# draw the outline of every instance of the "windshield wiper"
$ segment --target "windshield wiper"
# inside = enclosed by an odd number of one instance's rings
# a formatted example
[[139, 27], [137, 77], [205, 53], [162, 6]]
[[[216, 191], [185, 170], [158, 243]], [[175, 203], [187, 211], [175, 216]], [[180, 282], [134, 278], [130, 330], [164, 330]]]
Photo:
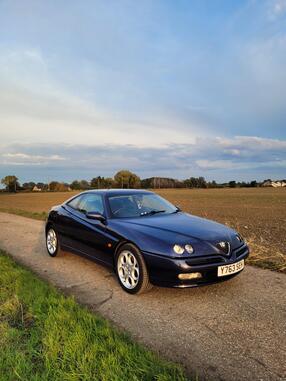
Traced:
[[141, 216], [145, 216], [152, 215], [159, 213], [163, 213], [167, 210], [152, 210], [148, 212], [145, 212], [141, 213]]

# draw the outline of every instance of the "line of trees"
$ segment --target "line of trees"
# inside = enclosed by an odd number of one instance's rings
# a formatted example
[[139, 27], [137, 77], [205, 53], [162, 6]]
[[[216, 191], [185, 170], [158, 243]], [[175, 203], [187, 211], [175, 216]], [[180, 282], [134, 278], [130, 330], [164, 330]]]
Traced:
[[228, 187], [232, 188], [241, 187], [257, 187], [262, 185], [255, 180], [248, 182], [242, 182], [230, 181], [227, 183], [218, 184], [215, 180], [209, 182], [203, 177], [192, 177], [182, 180], [177, 180], [172, 178], [158, 177], [154, 177], [143, 179], [141, 180], [139, 176], [128, 170], [121, 170], [115, 174], [113, 178], [98, 176], [93, 178], [89, 181], [85, 180], [75, 180], [70, 183], [51, 181], [50, 183], [34, 182], [26, 182], [21, 185], [20, 184], [17, 177], [13, 175], [9, 175], [3, 178], [0, 182], [5, 186], [5, 190], [9, 192], [26, 191], [60, 191], [81, 190], [110, 188], [154, 188], [219, 188]]

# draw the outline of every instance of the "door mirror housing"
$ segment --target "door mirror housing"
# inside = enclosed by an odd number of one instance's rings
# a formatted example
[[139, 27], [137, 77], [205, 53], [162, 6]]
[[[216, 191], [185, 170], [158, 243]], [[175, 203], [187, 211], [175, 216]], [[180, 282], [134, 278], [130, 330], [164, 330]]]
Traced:
[[98, 212], [94, 211], [95, 212], [87, 212], [86, 215], [87, 218], [93, 220], [97, 220], [103, 223], [107, 222], [106, 221], [106, 220], [105, 216]]

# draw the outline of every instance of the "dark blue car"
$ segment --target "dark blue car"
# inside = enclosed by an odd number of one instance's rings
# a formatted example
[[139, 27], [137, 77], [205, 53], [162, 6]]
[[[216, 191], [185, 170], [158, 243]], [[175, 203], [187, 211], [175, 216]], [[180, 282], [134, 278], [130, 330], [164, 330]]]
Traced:
[[46, 224], [46, 244], [49, 255], [53, 257], [62, 249], [86, 256], [112, 268], [116, 273], [120, 284], [125, 291], [135, 294], [147, 290], [151, 284], [172, 287], [190, 287], [213, 283], [228, 279], [238, 274], [244, 267], [244, 261], [249, 254], [249, 249], [241, 236], [233, 230], [221, 224], [185, 213], [155, 193], [143, 190], [113, 190], [104, 190], [88, 191], [77, 195], [60, 205], [52, 208], [49, 214]]

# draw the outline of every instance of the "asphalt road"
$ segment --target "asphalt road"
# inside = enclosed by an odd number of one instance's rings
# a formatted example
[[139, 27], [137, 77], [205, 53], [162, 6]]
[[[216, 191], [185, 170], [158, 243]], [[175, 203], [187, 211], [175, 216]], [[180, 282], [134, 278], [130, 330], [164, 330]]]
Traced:
[[183, 364], [189, 375], [198, 374], [200, 380], [286, 380], [286, 275], [247, 266], [239, 276], [229, 281], [216, 285], [190, 289], [173, 289], [153, 288], [149, 293], [138, 296], [129, 295], [121, 290], [114, 275], [108, 270], [93, 262], [66, 252], [56, 258], [50, 258], [45, 249], [42, 222], [13, 215], [0, 213], [0, 247], [8, 251], [15, 259], [55, 285], [66, 293], [74, 295], [78, 301], [89, 306], [92, 310], [98, 312], [115, 323], [119, 327], [128, 331], [135, 339], [151, 348], [164, 357]]

